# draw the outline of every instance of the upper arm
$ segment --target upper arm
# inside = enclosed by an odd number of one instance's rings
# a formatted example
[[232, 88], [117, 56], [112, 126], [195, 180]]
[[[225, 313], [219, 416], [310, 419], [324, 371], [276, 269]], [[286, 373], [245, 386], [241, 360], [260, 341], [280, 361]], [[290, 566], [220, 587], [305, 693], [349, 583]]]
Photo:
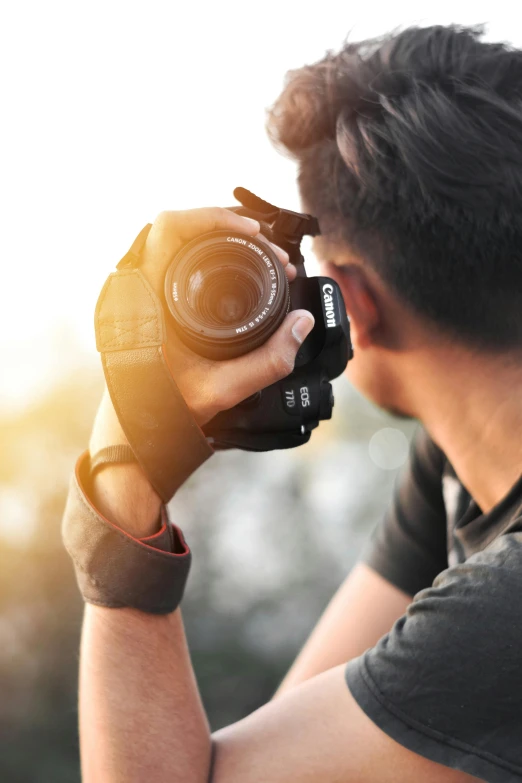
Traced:
[[382, 522], [378, 527], [360, 563], [354, 568], [336, 593], [277, 692], [278, 697], [290, 688], [326, 670], [355, 658], [377, 642], [405, 611], [415, 593], [431, 584], [436, 575], [447, 566], [446, 535], [446, 515], [442, 493], [442, 474], [445, 457], [421, 427], [413, 441], [408, 464], [398, 483], [393, 500]]
[[394, 622], [404, 613], [414, 594], [421, 589], [430, 585], [437, 574], [447, 567], [446, 516], [442, 492], [442, 474], [445, 457], [421, 427], [413, 441], [408, 464], [398, 483], [393, 500], [382, 522], [378, 527], [360, 563], [356, 566], [336, 593], [277, 692], [277, 696], [309, 678], [360, 655], [390, 630]]
[[293, 689], [277, 700], [269, 703], [245, 719], [215, 734], [215, 759], [212, 783], [339, 783], [468, 783], [476, 778], [433, 762], [406, 749], [389, 737], [368, 718], [351, 695], [345, 683], [344, 666], [339, 666], [312, 679]]
[[375, 645], [380, 638], [390, 630], [393, 624], [405, 611], [412, 597], [397, 588], [364, 563], [359, 563], [348, 576], [331, 601], [277, 692], [278, 697], [288, 689], [312, 677], [360, 655], [367, 649]]
[[511, 783], [522, 778], [522, 668], [519, 661], [522, 644], [522, 608], [514, 597], [522, 594], [522, 532], [499, 537], [483, 551], [439, 575], [431, 588], [419, 592], [407, 611], [377, 645], [347, 665], [338, 667], [301, 684], [245, 720], [217, 734], [217, 761], [215, 783], [316, 783], [396, 783], [470, 781], [469, 774], [492, 783]]

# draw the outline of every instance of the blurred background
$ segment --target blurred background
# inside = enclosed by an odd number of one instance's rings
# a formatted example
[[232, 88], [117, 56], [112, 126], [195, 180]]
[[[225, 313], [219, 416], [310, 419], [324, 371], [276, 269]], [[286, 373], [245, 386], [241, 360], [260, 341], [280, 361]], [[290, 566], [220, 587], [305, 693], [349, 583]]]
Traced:
[[[61, 546], [59, 528], [68, 482], [76, 455], [85, 448], [103, 381], [94, 345], [92, 314], [101, 284], [142, 226], [161, 210], [232, 203], [232, 189], [240, 184], [285, 207], [298, 208], [294, 164], [274, 153], [264, 133], [265, 111], [280, 92], [286, 71], [313, 61], [350, 38], [373, 36], [407, 24], [485, 23], [489, 38], [522, 44], [522, 12], [510, 1], [373, 2], [362, 7], [334, 0], [249, 3], [237, 2], [39, 2], [4, 2], [0, 9], [1, 126], [0, 197], [2, 232], [2, 281], [0, 297], [0, 777], [1, 783], [79, 783], [76, 694], [79, 637], [82, 608], [70, 564]], [[414, 423], [394, 420], [366, 403], [342, 378], [334, 384], [337, 403], [333, 420], [322, 424], [308, 445], [295, 451], [253, 455], [234, 452], [214, 456], [186, 484], [172, 503], [172, 517], [183, 527], [194, 552], [194, 565], [183, 609], [196, 670], [213, 729], [236, 720], [268, 700], [327, 602], [352, 566], [389, 499], [397, 473], [405, 461]], [[314, 259], [308, 255], [308, 270], [314, 274]]]

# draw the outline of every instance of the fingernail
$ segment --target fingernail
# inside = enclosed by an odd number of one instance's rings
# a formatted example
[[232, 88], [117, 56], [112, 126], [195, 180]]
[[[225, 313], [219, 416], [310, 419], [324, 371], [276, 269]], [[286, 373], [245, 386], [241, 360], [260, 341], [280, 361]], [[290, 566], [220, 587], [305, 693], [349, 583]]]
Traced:
[[292, 333], [297, 342], [301, 344], [309, 333], [310, 333], [314, 325], [314, 320], [312, 316], [302, 316], [297, 319], [292, 328]]

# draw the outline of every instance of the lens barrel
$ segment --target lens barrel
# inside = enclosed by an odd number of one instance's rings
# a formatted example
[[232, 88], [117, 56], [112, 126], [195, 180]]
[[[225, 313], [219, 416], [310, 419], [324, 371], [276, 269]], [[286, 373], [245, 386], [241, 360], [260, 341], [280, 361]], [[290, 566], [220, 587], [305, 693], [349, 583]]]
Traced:
[[186, 245], [177, 255], [168, 268], [165, 280], [165, 295], [167, 304], [180, 336], [187, 345], [200, 355], [214, 359], [233, 358], [249, 352], [263, 343], [274, 333], [282, 322], [290, 307], [289, 287], [285, 271], [271, 246], [263, 240], [234, 232], [216, 231], [201, 236]]

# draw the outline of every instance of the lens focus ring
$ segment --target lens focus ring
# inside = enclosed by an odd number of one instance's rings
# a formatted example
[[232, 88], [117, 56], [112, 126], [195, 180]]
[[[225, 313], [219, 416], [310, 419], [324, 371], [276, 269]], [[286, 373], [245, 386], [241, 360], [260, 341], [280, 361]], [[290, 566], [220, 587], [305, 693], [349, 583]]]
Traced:
[[266, 341], [282, 322], [290, 306], [288, 283], [284, 269], [271, 247], [263, 240], [225, 231], [219, 231], [201, 236], [184, 247], [169, 266], [165, 281], [166, 301], [180, 336], [191, 348], [203, 356], [220, 359], [231, 358], [248, 352]]

